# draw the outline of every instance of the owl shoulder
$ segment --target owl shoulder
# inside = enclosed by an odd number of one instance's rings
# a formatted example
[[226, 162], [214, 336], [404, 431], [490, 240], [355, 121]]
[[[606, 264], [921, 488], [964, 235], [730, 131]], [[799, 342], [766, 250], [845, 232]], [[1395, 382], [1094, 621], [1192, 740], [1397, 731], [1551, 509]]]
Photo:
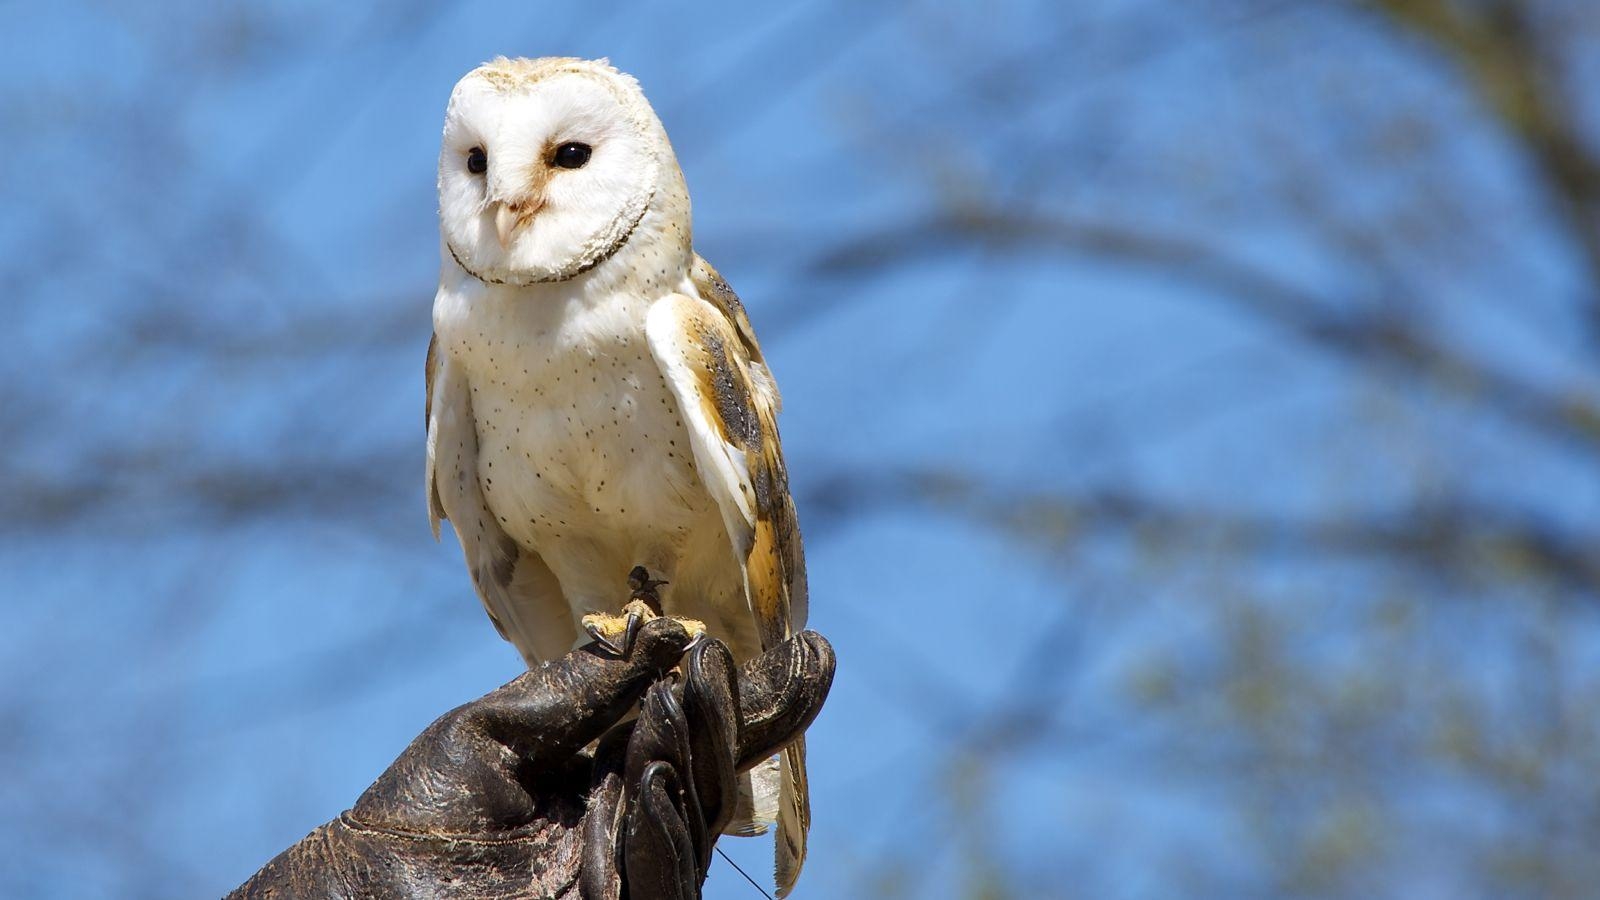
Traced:
[[756, 335], [743, 303], [738, 295], [715, 267], [702, 257], [695, 253], [690, 273], [692, 281], [700, 297], [713, 305], [730, 323], [749, 362], [751, 379], [757, 392], [769, 403], [775, 413], [781, 411], [782, 401], [776, 382], [766, 364]]

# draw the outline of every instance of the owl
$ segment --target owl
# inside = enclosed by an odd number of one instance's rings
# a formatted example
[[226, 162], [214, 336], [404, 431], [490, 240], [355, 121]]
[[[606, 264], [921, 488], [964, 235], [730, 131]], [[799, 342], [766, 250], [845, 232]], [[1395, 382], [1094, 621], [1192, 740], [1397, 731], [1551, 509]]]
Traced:
[[[530, 665], [559, 656], [594, 635], [623, 653], [640, 617], [659, 614], [696, 621], [745, 660], [803, 628], [808, 608], [803, 552], [777, 431], [780, 396], [740, 299], [692, 246], [690, 198], [665, 130], [634, 79], [601, 60], [496, 58], [457, 82], [448, 104], [438, 165], [441, 266], [427, 365], [427, 489], [431, 524], [451, 520], [475, 587], [494, 625]], [[791, 889], [803, 864], [810, 816], [803, 739], [745, 775], [733, 833], [760, 833], [777, 822], [775, 875], [781, 897]]]

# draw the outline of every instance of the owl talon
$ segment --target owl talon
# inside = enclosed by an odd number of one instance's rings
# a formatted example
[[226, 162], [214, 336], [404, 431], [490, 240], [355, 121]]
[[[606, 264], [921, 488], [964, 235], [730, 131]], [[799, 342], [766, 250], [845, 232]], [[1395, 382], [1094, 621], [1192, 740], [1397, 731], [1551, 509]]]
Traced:
[[631, 650], [633, 641], [632, 637], [636, 637], [637, 629], [633, 629], [633, 635], [630, 636], [626, 626], [624, 628], [621, 646], [612, 641], [601, 624], [586, 621], [583, 627], [597, 646], [607, 653], [619, 658], [626, 658]]
[[[644, 623], [664, 616], [656, 587], [667, 584], [665, 580], [651, 579], [643, 566], [637, 566], [629, 573], [628, 582], [632, 592], [620, 615], [593, 613], [582, 617], [582, 628], [603, 651], [625, 659], [631, 652], [638, 634]], [[700, 621], [674, 616], [675, 620], [692, 636], [686, 651], [704, 641], [707, 627]]]
[[636, 614], [629, 614], [623, 620], [620, 635], [620, 641], [614, 641], [603, 624], [595, 622], [585, 622], [584, 629], [602, 649], [619, 658], [625, 658], [629, 656], [644, 622], [644, 618]]
[[629, 655], [637, 639], [638, 634], [644, 622], [644, 618], [635, 613], [629, 613], [626, 618], [623, 635], [621, 656], [625, 657]]
[[592, 614], [584, 616], [582, 622], [583, 628], [601, 648], [623, 659], [628, 656], [644, 623], [660, 616], [641, 600], [631, 600], [624, 608], [621, 615]]

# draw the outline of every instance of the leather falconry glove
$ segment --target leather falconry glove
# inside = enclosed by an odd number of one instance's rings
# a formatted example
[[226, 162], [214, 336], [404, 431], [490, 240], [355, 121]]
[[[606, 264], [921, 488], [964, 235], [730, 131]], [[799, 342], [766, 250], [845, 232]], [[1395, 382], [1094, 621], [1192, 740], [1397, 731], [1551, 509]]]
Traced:
[[[678, 623], [663, 617], [644, 625], [629, 656], [620, 659], [587, 646], [526, 673], [486, 696], [448, 712], [428, 727], [347, 811], [277, 856], [230, 896], [238, 898], [322, 897], [559, 898], [697, 898], [707, 873], [715, 840], [734, 811], [737, 774], [773, 754], [804, 731], [817, 714], [832, 682], [835, 660], [830, 644], [815, 632], [804, 632], [737, 668], [721, 641], [703, 640], [677, 665], [690, 638]], [[638, 706], [636, 720], [617, 723]]]

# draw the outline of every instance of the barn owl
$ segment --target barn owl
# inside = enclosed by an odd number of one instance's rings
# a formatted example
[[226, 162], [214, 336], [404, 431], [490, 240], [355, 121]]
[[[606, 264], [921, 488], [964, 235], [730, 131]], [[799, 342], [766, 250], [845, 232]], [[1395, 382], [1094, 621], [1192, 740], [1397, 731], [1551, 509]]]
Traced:
[[[664, 129], [635, 80], [600, 60], [498, 58], [458, 81], [449, 100], [438, 167], [441, 266], [427, 366], [427, 493], [436, 538], [441, 518], [451, 520], [478, 594], [494, 624], [531, 665], [561, 655], [594, 633], [626, 652], [628, 620], [616, 615], [661, 613], [699, 622], [745, 660], [803, 628], [808, 606], [803, 555], [776, 424], [780, 397], [738, 296], [691, 245], [690, 198]], [[740, 833], [759, 833], [776, 820], [776, 877], [781, 897], [793, 886], [804, 860], [809, 813], [803, 739], [746, 775]]]

